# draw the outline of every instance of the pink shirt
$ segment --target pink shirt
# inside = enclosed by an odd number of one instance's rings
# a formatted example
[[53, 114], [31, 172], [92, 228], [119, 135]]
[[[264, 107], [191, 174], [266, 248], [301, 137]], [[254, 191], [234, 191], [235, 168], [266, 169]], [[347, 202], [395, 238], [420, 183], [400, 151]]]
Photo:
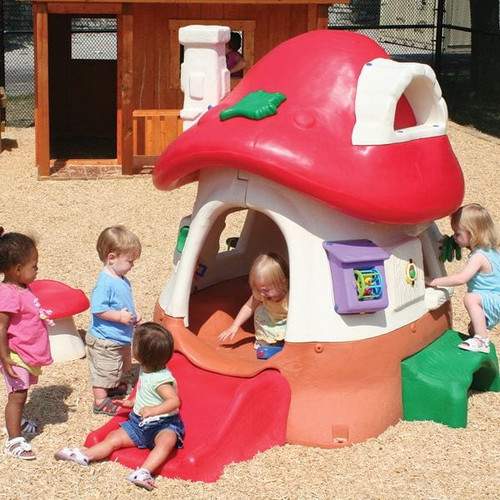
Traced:
[[13, 285], [5, 284], [0, 284], [0, 312], [10, 314], [10, 322], [7, 330], [8, 346], [10, 350], [16, 352], [23, 361], [32, 366], [44, 366], [52, 363], [47, 326], [42, 318], [42, 313], [38, 299], [28, 287], [23, 290]]

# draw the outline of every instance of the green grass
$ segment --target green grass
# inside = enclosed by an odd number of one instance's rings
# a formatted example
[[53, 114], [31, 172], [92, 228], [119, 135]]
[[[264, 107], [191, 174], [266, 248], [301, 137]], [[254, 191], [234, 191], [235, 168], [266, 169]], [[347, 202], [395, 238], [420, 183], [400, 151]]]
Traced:
[[34, 94], [25, 94], [27, 95], [13, 96], [7, 96], [6, 117], [7, 126], [18, 127], [27, 127], [34, 126], [34, 111], [35, 107]]

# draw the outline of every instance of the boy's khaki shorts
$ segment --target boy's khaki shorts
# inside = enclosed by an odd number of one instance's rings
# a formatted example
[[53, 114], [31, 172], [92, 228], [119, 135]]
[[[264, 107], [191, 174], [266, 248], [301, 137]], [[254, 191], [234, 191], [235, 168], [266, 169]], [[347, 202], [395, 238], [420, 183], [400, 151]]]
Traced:
[[87, 355], [89, 366], [90, 382], [92, 387], [111, 388], [115, 388], [120, 382], [124, 372], [128, 372], [131, 368], [131, 345], [121, 345], [109, 340], [100, 339], [95, 337], [88, 332], [85, 338]]

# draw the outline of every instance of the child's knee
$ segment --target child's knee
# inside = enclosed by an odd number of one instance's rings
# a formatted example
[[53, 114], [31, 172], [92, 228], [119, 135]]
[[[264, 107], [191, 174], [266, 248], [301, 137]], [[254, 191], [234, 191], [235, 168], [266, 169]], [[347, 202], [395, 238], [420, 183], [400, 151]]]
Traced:
[[178, 438], [176, 433], [174, 431], [165, 429], [157, 434], [155, 438], [155, 447], [161, 447], [164, 449], [172, 449], [175, 447]]
[[464, 299], [464, 304], [467, 309], [471, 307], [478, 307], [476, 306], [482, 307], [482, 303], [480, 295], [472, 292], [469, 292], [465, 294]]
[[125, 431], [121, 427], [114, 430], [109, 433], [106, 438], [106, 441], [115, 449], [123, 448], [129, 446], [130, 439]]
[[8, 401], [13, 404], [24, 405], [27, 399], [28, 390], [17, 390], [9, 393], [8, 397]]

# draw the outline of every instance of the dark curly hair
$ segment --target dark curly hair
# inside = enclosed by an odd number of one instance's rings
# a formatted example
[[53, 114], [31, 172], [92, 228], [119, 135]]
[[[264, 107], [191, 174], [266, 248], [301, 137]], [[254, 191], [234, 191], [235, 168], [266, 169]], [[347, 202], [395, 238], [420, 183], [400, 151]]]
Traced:
[[36, 243], [34, 239], [23, 234], [15, 232], [5, 233], [3, 227], [0, 227], [0, 272], [4, 273], [17, 264], [24, 264], [30, 259], [33, 249], [36, 249]]

